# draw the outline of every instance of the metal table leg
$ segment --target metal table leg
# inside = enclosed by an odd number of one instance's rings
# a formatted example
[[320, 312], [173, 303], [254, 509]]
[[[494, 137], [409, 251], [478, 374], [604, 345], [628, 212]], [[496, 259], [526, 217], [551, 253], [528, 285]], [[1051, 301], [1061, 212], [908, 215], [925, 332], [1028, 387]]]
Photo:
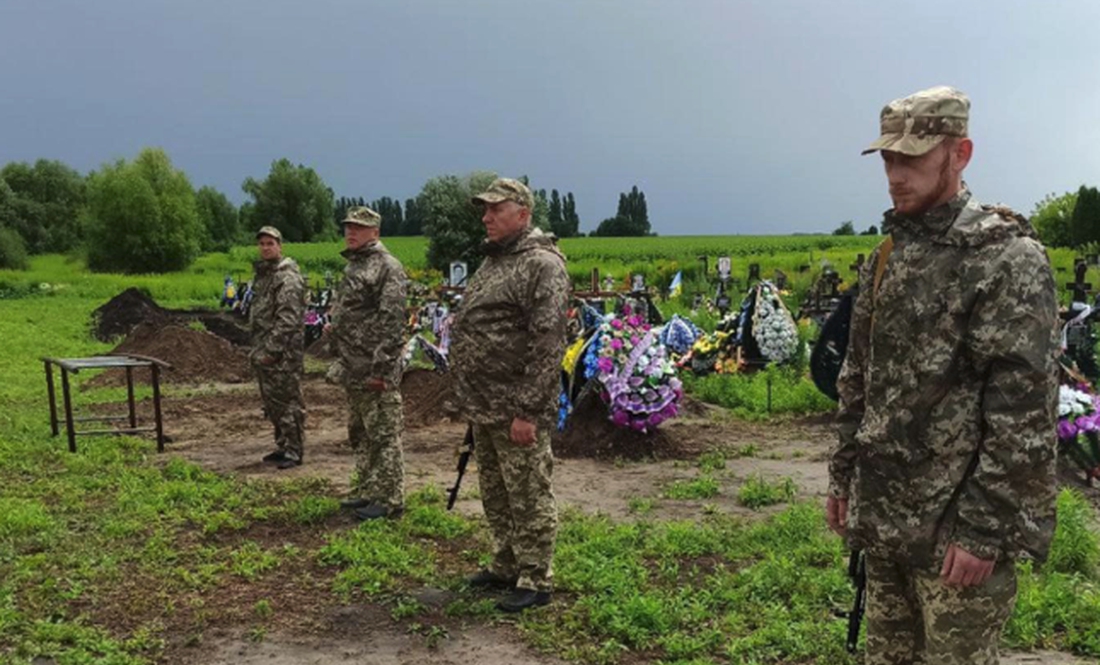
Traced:
[[70, 385], [68, 371], [62, 366], [61, 371], [64, 405], [69, 448], [70, 452], [76, 453], [76, 436], [72, 408]]
[[52, 370], [52, 364], [48, 361], [44, 361], [44, 365], [47, 385], [50, 415], [50, 421], [52, 436], [56, 437], [59, 433], [59, 428], [54, 381]]

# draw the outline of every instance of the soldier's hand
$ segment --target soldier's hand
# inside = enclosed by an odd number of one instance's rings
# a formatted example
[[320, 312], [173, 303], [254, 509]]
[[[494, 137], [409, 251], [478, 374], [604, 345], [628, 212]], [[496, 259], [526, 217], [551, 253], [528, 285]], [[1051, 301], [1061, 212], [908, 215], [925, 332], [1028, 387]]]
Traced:
[[386, 389], [386, 384], [385, 380], [378, 378], [374, 378], [367, 380], [365, 386], [367, 390], [374, 392], [384, 392]]
[[510, 433], [510, 439], [513, 444], [520, 447], [528, 447], [533, 445], [536, 440], [537, 430], [535, 424], [516, 417], [512, 421]]
[[273, 355], [263, 354], [259, 360], [259, 364], [265, 366], [270, 366], [276, 364], [277, 360]]
[[955, 587], [977, 586], [982, 584], [991, 576], [997, 560], [980, 559], [955, 544], [950, 544], [947, 550], [940, 575], [941, 579], [945, 585]]
[[322, 334], [325, 335], [330, 334], [332, 329], [332, 324], [330, 323], [325, 323], [322, 328]]
[[848, 499], [845, 497], [838, 498], [830, 496], [827, 500], [826, 505], [826, 517], [829, 528], [840, 536], [844, 536], [846, 532], [848, 508]]

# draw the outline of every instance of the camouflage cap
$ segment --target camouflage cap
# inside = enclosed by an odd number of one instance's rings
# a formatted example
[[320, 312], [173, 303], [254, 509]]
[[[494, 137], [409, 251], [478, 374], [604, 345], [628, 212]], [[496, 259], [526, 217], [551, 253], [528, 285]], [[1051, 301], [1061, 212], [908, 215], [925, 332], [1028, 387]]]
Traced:
[[881, 136], [861, 153], [865, 155], [880, 150], [897, 152], [913, 156], [923, 155], [937, 146], [947, 137], [966, 137], [968, 133], [968, 118], [970, 102], [966, 95], [955, 88], [944, 86], [937, 86], [891, 102], [882, 109], [880, 117]]
[[256, 232], [256, 236], [257, 240], [261, 236], [269, 236], [275, 239], [281, 243], [282, 239], [281, 232], [276, 228], [272, 226], [264, 226]]
[[352, 224], [367, 227], [380, 227], [381, 223], [381, 218], [380, 214], [366, 206], [355, 206], [348, 209], [342, 224]]
[[473, 204], [491, 204], [509, 200], [514, 202], [531, 210], [534, 210], [534, 198], [530, 189], [520, 181], [507, 178], [498, 178], [491, 183], [486, 191], [471, 198]]

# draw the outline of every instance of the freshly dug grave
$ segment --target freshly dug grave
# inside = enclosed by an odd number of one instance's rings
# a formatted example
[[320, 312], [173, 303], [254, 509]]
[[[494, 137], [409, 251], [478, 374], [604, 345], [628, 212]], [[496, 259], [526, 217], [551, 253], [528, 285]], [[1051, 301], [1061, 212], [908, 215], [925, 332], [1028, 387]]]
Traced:
[[161, 307], [150, 297], [136, 288], [131, 287], [122, 292], [93, 312], [93, 334], [98, 340], [107, 342], [128, 335], [139, 325], [145, 324], [154, 328], [159, 328], [173, 324], [185, 326], [192, 322], [199, 322], [207, 330], [237, 346], [247, 346], [249, 342], [249, 332], [236, 317], [228, 313], [203, 310], [172, 310]]
[[451, 420], [457, 414], [453, 413], [454, 406], [454, 393], [451, 375], [423, 369], [414, 369], [406, 372], [401, 383], [405, 426], [413, 428], [430, 426]]
[[[195, 330], [172, 324], [159, 326], [155, 323], [142, 323], [133, 329], [126, 339], [112, 351], [118, 353], [129, 353], [157, 358], [171, 364], [174, 369], [162, 373], [162, 380], [175, 383], [203, 383], [214, 382], [237, 383], [251, 380], [251, 374], [246, 353], [219, 336], [200, 330]], [[95, 387], [121, 385], [125, 384], [125, 373], [121, 370], [109, 370], [88, 383]], [[136, 381], [146, 382], [150, 381], [149, 372], [140, 369], [134, 373]]]
[[96, 338], [105, 342], [127, 335], [138, 325], [144, 323], [159, 327], [168, 324], [172, 317], [169, 311], [161, 307], [147, 295], [136, 288], [131, 287], [123, 291], [93, 312], [93, 333]]
[[[555, 431], [552, 437], [552, 448], [555, 456], [564, 458], [627, 459], [682, 459], [694, 457], [706, 447], [693, 436], [688, 436], [676, 419], [666, 421], [654, 431], [643, 433], [630, 429], [615, 426], [608, 418], [608, 411], [595, 391], [586, 391], [580, 396], [574, 410], [568, 419], [564, 431]], [[692, 414], [706, 411], [704, 407], [685, 397], [681, 405], [681, 413]]]

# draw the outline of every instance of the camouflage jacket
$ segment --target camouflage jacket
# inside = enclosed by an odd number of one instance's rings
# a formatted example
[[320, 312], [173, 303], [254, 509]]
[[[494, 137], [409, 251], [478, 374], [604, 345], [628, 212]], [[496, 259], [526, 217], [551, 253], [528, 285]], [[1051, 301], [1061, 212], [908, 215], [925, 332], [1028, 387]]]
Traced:
[[337, 355], [344, 386], [360, 385], [373, 378], [382, 378], [393, 388], [400, 382], [402, 352], [404, 341], [407, 280], [402, 264], [378, 241], [354, 250], [345, 250], [342, 254], [348, 261], [332, 314], [332, 347]]
[[281, 362], [285, 361], [301, 365], [303, 358], [304, 335], [305, 283], [295, 260], [285, 257], [277, 261], [258, 261], [254, 264], [253, 297], [249, 313], [251, 337], [252, 361], [257, 363], [262, 355], [270, 356]]
[[566, 341], [566, 312], [571, 290], [564, 257], [555, 246], [553, 238], [536, 229], [528, 229], [504, 245], [486, 244], [487, 257], [471, 279], [454, 323], [450, 353], [459, 404], [467, 421], [482, 424], [505, 422], [517, 417], [547, 427], [553, 422], [560, 382], [560, 368]]
[[[838, 441], [830, 460], [830, 494], [849, 497], [849, 535], [852, 545], [925, 565], [940, 560], [951, 542], [981, 558], [1030, 556], [1043, 560], [1054, 529], [1058, 324], [1055, 283], [1048, 259], [1026, 219], [1006, 209], [979, 205], [965, 189], [951, 201], [915, 219], [887, 213], [885, 228], [895, 241], [876, 295], [872, 286], [861, 290], [853, 312], [848, 352], [839, 379]], [[861, 271], [860, 284], [872, 285], [881, 245]]]

